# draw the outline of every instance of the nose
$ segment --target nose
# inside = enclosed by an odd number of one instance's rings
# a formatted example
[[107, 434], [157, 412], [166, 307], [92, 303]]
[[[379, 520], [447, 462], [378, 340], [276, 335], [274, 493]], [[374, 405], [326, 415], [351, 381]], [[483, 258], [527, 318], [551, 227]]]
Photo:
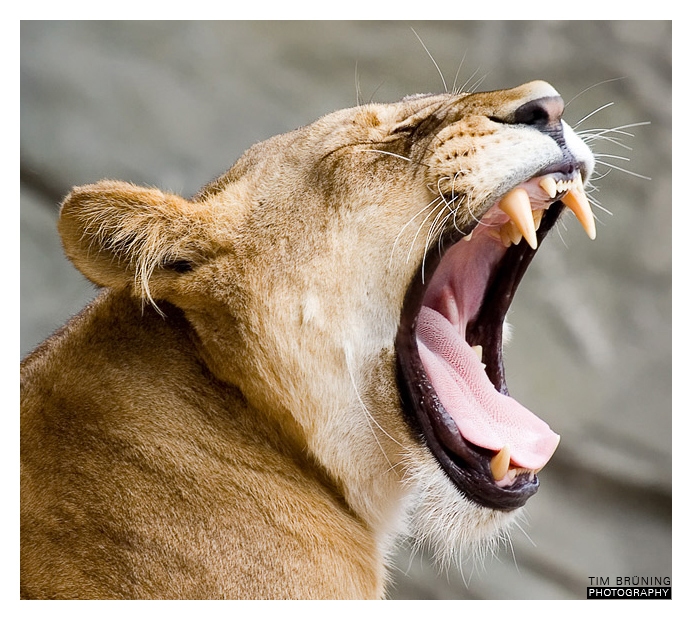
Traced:
[[562, 115], [564, 111], [564, 100], [558, 95], [553, 96], [546, 96], [531, 100], [521, 105], [514, 111], [513, 120], [514, 124], [523, 124], [533, 126], [541, 130], [547, 130], [560, 127]]
[[541, 131], [557, 135], [561, 133], [561, 121], [564, 108], [564, 102], [558, 91], [545, 81], [536, 80], [508, 90], [470, 95], [466, 101], [472, 102], [476, 106], [474, 111], [488, 116], [492, 120], [507, 124], [519, 124], [531, 126]]

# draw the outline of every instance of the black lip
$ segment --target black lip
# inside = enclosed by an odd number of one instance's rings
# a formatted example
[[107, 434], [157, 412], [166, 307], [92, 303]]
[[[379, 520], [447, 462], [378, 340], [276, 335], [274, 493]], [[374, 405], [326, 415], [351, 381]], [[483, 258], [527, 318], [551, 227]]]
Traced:
[[[470, 499], [483, 506], [504, 511], [510, 511], [522, 506], [539, 488], [538, 476], [520, 474], [510, 487], [499, 487], [495, 483], [490, 470], [490, 459], [494, 453], [469, 443], [461, 434], [440, 401], [423, 367], [416, 341], [416, 323], [426, 288], [441, 259], [441, 254], [435, 250], [426, 257], [424, 278], [417, 273], [410, 284], [404, 301], [399, 329], [396, 340], [397, 362], [397, 380], [405, 414], [412, 428], [419, 433], [446, 473], [460, 491]], [[498, 264], [487, 290], [477, 320], [467, 326], [467, 340], [482, 343], [487, 374], [497, 390], [507, 395], [502, 356], [502, 324], [517, 287], [536, 252], [523, 239], [518, 245], [510, 247]], [[546, 210], [537, 234], [538, 246], [557, 220], [564, 207], [559, 200]], [[455, 238], [450, 233], [446, 245], [460, 240], [458, 232]]]

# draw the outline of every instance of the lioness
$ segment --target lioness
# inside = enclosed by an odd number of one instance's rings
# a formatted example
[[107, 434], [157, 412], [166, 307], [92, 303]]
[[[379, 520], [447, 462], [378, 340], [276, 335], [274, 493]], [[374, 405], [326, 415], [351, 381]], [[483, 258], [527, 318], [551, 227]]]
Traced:
[[564, 103], [551, 85], [538, 81], [504, 91], [410, 96], [398, 102], [337, 111], [305, 127], [251, 147], [228, 172], [191, 199], [114, 180], [75, 188], [63, 202], [58, 226], [68, 256], [85, 276], [104, 289], [95, 301], [24, 360], [22, 366], [21, 595], [30, 598], [379, 598], [385, 595], [387, 555], [404, 529], [446, 551], [496, 536], [538, 488], [536, 472], [548, 462], [560, 439], [549, 426], [507, 395], [502, 362], [503, 321], [516, 288], [538, 246], [565, 208], [572, 210], [593, 239], [595, 222], [582, 186], [594, 168], [592, 154], [562, 119]]

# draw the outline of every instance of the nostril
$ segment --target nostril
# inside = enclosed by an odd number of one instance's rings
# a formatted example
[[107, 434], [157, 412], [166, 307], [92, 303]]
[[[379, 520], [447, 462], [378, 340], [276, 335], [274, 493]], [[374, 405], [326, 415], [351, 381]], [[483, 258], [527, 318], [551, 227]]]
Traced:
[[525, 124], [540, 127], [559, 124], [564, 110], [564, 102], [562, 98], [558, 96], [552, 96], [548, 97], [543, 97], [526, 103], [517, 108], [514, 114], [514, 124]]

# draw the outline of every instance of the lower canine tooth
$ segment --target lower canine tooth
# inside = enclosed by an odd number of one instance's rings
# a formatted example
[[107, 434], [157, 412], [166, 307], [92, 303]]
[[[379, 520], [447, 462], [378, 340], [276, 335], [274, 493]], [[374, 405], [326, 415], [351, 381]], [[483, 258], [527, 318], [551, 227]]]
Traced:
[[493, 456], [490, 462], [490, 467], [493, 478], [497, 481], [501, 480], [508, 474], [510, 459], [510, 449], [508, 445], [506, 445], [494, 456]]
[[480, 360], [482, 361], [482, 354], [483, 350], [481, 345], [475, 345], [471, 347], [474, 352], [475, 352], [479, 359]]

